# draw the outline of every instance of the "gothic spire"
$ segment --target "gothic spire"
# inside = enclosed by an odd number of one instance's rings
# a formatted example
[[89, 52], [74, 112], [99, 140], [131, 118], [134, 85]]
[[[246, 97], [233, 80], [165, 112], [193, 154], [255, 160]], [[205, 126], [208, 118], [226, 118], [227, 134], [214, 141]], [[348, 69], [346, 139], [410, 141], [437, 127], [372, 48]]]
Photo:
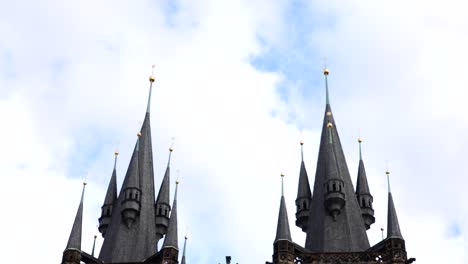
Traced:
[[388, 206], [387, 227], [387, 238], [389, 238], [394, 237], [403, 239], [401, 233], [397, 215], [392, 195], [390, 188], [390, 182], [389, 178], [390, 172], [387, 170], [386, 172], [388, 184]]
[[177, 217], [177, 194], [179, 181], [177, 179], [175, 190], [174, 199], [172, 207], [168, 230], [163, 244], [163, 248], [167, 248], [171, 247], [177, 249], [178, 249], [178, 238]]
[[116, 167], [117, 159], [119, 152], [115, 151], [114, 165], [112, 174], [107, 190], [104, 202], [101, 208], [101, 216], [99, 219], [99, 225], [98, 229], [102, 234], [104, 238], [112, 216], [114, 204], [117, 199], [117, 190], [116, 171]]
[[[309, 209], [309, 219], [307, 231], [306, 248], [313, 252], [339, 252], [362, 251], [369, 249], [369, 244], [359, 205], [358, 204], [340, 140], [337, 127], [335, 122], [330, 103], [329, 95], [327, 95], [318, 157], [314, 187]], [[325, 80], [326, 95], [328, 93], [328, 81], [329, 71], [326, 67], [323, 72]]]
[[186, 264], [186, 245], [188, 237], [187, 234], [184, 239], [185, 239], [184, 242], [183, 251], [182, 255], [181, 264]]
[[369, 188], [365, 169], [364, 164], [362, 157], [362, 149], [361, 145], [362, 143], [362, 139], [358, 137], [359, 149], [359, 154], [360, 158], [359, 163], [357, 180], [356, 189], [356, 197], [358, 202], [361, 209], [362, 217], [367, 231], [373, 223], [375, 223], [374, 210], [372, 206], [373, 201], [373, 197], [370, 192]]
[[172, 146], [169, 149], [169, 154], [167, 166], [158, 194], [155, 205], [156, 209], [156, 232], [157, 244], [159, 241], [167, 231], [169, 224], [169, 214], [171, 210], [170, 204], [169, 199], [170, 201], [170, 165], [171, 157], [173, 150]]
[[87, 183], [83, 181], [83, 187], [80, 202], [75, 218], [69, 238], [66, 248], [67, 249], [74, 249], [82, 251], [81, 250], [81, 246], [82, 228], [83, 208], [83, 204], [85, 189]]
[[281, 189], [282, 191], [281, 196], [279, 213], [278, 217], [277, 230], [276, 235], [275, 242], [279, 240], [285, 240], [292, 241], [291, 236], [289, 225], [289, 224], [286, 205], [284, 195], [284, 174], [281, 174]]
[[[156, 252], [156, 234], [155, 211], [154, 201], [155, 201], [153, 162], [150, 117], [149, 107], [147, 105], [143, 123], [140, 130], [140, 134], [131, 159], [128, 170], [133, 172], [125, 176], [123, 185], [119, 193], [118, 198], [114, 205], [112, 217], [103, 242], [99, 256], [99, 260], [107, 263], [122, 262], [139, 262], [155, 254]], [[129, 226], [129, 222], [124, 219], [130, 215], [131, 209], [135, 209], [134, 220]], [[152, 89], [151, 83], [155, 81], [152, 74], [149, 79], [150, 83], [150, 94]], [[137, 188], [124, 188], [130, 185], [140, 186]], [[136, 171], [136, 178], [129, 175]], [[135, 170], [135, 163], [138, 163], [138, 170]], [[124, 217], [124, 211], [130, 212]]]
[[297, 197], [295, 202], [296, 204], [296, 226], [300, 227], [305, 233], [307, 231], [307, 227], [309, 215], [309, 206], [310, 200], [312, 196], [309, 182], [308, 175], [306, 170], [304, 161], [303, 148], [304, 142], [302, 141], [300, 142], [301, 148], [301, 161]]

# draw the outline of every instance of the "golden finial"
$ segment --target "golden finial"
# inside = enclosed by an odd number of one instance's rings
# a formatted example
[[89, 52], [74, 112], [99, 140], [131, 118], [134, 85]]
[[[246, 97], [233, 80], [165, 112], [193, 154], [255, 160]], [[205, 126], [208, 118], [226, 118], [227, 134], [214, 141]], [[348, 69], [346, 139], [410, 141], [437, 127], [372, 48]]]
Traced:
[[301, 140], [300, 143], [301, 146], [304, 145], [304, 141]]
[[323, 71], [324, 75], [327, 75], [325, 76], [329, 75], [329, 69], [325, 67]]
[[141, 135], [141, 132], [138, 132], [137, 135], [139, 137], [141, 137], [142, 133]]
[[173, 147], [170, 147], [169, 150], [171, 152], [173, 152]]
[[328, 128], [332, 128], [333, 126], [334, 125], [330, 122], [328, 122], [327, 125]]
[[119, 151], [117, 150], [116, 149], [114, 153], [116, 157], [117, 156], [119, 155]]
[[177, 179], [175, 183], [178, 184], [181, 182]]
[[283, 177], [286, 175], [283, 173], [281, 173], [280, 176]]
[[390, 175], [390, 172], [387, 168], [386, 173], [386, 175]]
[[154, 82], [155, 80], [155, 78], [153, 74], [154, 72], [155, 65], [153, 63], [152, 68], [152, 72], [149, 78], [150, 83], [151, 82]]
[[358, 137], [358, 143], [362, 143], [362, 138], [360, 137]]
[[86, 186], [87, 184], [86, 180], [84, 181], [83, 182], [83, 186]]
[[97, 237], [97, 235], [94, 235], [94, 239], [98, 238]]
[[184, 239], [185, 238], [186, 241], [188, 239], [188, 235], [185, 235]]
[[331, 116], [333, 114], [329, 111], [327, 111], [326, 114], [327, 116]]

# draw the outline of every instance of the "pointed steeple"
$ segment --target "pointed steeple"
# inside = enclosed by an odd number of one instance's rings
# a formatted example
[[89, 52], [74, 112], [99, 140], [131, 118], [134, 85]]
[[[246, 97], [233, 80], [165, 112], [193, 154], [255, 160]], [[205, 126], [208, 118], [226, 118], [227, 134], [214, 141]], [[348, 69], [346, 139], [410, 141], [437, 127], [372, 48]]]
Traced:
[[288, 218], [286, 205], [284, 195], [284, 174], [281, 174], [281, 181], [282, 179], [281, 185], [282, 191], [281, 196], [279, 213], [278, 217], [277, 230], [275, 240], [275, 242], [279, 240], [285, 240], [292, 241], [290, 231]]
[[99, 225], [98, 229], [102, 234], [104, 238], [109, 224], [111, 220], [111, 217], [113, 212], [114, 204], [117, 200], [117, 190], [116, 169], [117, 159], [119, 152], [115, 151], [114, 165], [112, 174], [107, 190], [104, 202], [101, 208], [101, 216], [99, 219]]
[[83, 208], [83, 204], [85, 189], [87, 183], [83, 181], [83, 187], [80, 202], [75, 218], [69, 238], [66, 248], [67, 249], [75, 249], [81, 251], [81, 246], [82, 228]]
[[[356, 198], [355, 193], [340, 140], [336, 123], [331, 109], [329, 95], [327, 95], [317, 165], [312, 197], [309, 209], [309, 219], [307, 231], [306, 248], [313, 252], [355, 252], [364, 251], [369, 248], [369, 244], [359, 205]], [[329, 70], [324, 68], [326, 94], [328, 94], [328, 82]]]
[[370, 227], [375, 221], [374, 212], [372, 205], [373, 201], [373, 197], [370, 193], [365, 169], [364, 164], [362, 157], [362, 149], [361, 145], [362, 143], [362, 139], [358, 137], [359, 149], [359, 154], [360, 158], [359, 163], [357, 180], [356, 189], [356, 197], [360, 207], [361, 207], [362, 217], [367, 231]]
[[138, 159], [139, 155], [139, 147], [141, 132], [138, 132], [138, 139], [136, 143], [135, 149], [130, 162], [124, 182], [122, 188], [124, 196], [122, 202], [122, 207], [121, 212], [123, 221], [128, 228], [131, 228], [136, 220], [140, 213], [141, 203], [141, 194], [139, 170], [139, 163]]
[[300, 227], [303, 232], [307, 232], [307, 227], [309, 216], [309, 210], [310, 200], [312, 196], [308, 177], [304, 161], [303, 148], [304, 142], [302, 141], [300, 142], [301, 148], [301, 161], [299, 178], [298, 189], [297, 197], [295, 202], [296, 204], [296, 226]]
[[[155, 211], [154, 200], [155, 202], [155, 193], [152, 146], [150, 118], [149, 108], [147, 105], [143, 123], [140, 130], [141, 135], [138, 139], [138, 151], [134, 150], [127, 173], [122, 187], [119, 192], [118, 199], [114, 205], [112, 217], [103, 242], [99, 256], [99, 260], [108, 263], [140, 262], [156, 253], [156, 234]], [[154, 82], [154, 77], [150, 75], [150, 90], [152, 90], [152, 82]], [[126, 188], [126, 186], [138, 186], [140, 188]], [[135, 217], [132, 224], [127, 220], [131, 220]], [[128, 213], [121, 214], [127, 210]], [[137, 164], [138, 169], [135, 169]]]
[[392, 195], [390, 188], [390, 182], [389, 178], [390, 172], [387, 170], [386, 172], [388, 184], [388, 206], [387, 227], [387, 238], [399, 238], [403, 239], [401, 233], [397, 215]]
[[183, 251], [182, 255], [181, 264], [186, 264], [186, 245], [188, 237], [187, 234], [184, 239], [185, 239], [184, 242]]
[[161, 185], [156, 201], [155, 205], [156, 221], [156, 230], [157, 244], [161, 238], [166, 234], [169, 224], [169, 215], [171, 210], [170, 201], [169, 203], [170, 197], [170, 165], [171, 157], [173, 150], [172, 146], [169, 149], [169, 156], [166, 171], [162, 181]]
[[179, 181], [177, 179], [175, 190], [174, 199], [172, 207], [168, 230], [165, 239], [164, 238], [163, 248], [167, 248], [171, 247], [177, 249], [178, 249], [178, 238], [177, 217], [177, 194]]

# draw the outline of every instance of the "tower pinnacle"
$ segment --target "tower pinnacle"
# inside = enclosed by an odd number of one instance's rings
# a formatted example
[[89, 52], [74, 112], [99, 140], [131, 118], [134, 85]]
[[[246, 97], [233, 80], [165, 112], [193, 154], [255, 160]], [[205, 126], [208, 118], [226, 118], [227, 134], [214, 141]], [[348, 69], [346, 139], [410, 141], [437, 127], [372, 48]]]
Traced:
[[362, 218], [367, 231], [374, 222], [375, 224], [374, 210], [372, 206], [373, 201], [373, 197], [370, 192], [366, 173], [363, 159], [362, 158], [362, 150], [361, 146], [362, 142], [362, 138], [358, 137], [360, 161], [359, 159], [358, 173], [356, 187], [356, 198], [361, 209]]
[[147, 107], [147, 108], [146, 112], [149, 113], [150, 111], [150, 107], [152, 91], [152, 86], [155, 80], [154, 74], [154, 70], [155, 66], [153, 63], [152, 68], [152, 72], [149, 78], [150, 85], [149, 92]]
[[387, 227], [387, 238], [395, 237], [403, 239], [401, 233], [398, 219], [395, 207], [393, 200], [392, 194], [390, 190], [390, 182], [389, 177], [390, 173], [388, 168], [386, 172], [388, 184], [388, 206]]
[[276, 235], [275, 242], [279, 240], [285, 240], [292, 241], [291, 236], [286, 206], [285, 200], [283, 192], [283, 182], [284, 174], [281, 174], [282, 184], [282, 193], [280, 202], [280, 206], [278, 218], [277, 229]]

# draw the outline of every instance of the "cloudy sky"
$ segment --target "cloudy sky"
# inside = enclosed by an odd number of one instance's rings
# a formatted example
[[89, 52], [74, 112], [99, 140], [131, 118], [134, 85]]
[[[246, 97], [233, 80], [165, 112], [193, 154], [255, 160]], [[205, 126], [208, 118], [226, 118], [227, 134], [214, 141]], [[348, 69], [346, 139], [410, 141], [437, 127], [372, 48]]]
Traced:
[[[306, 166], [313, 183], [325, 100], [322, 70], [325, 58], [330, 71], [329, 81], [332, 106], [353, 182], [357, 174], [359, 133], [364, 138], [363, 153], [376, 213], [376, 222], [368, 232], [371, 245], [381, 241], [380, 227], [386, 227], [387, 190], [385, 172], [387, 164], [391, 171], [392, 191], [409, 256], [417, 258], [417, 263], [466, 263], [468, 221], [466, 151], [468, 147], [467, 89], [468, 33], [467, 7], [463, 0], [367, 1], [269, 1], [169, 0], [115, 1], [1, 0], [0, 5], [0, 144], [1, 192], [0, 244], [4, 263], [15, 263], [26, 254], [41, 259], [38, 263], [60, 262], [78, 205], [83, 178], [89, 182], [84, 205], [83, 250], [90, 251], [107, 185], [111, 175], [114, 149], [119, 149], [118, 180], [120, 186], [145, 112], [151, 65], [156, 64], [151, 115], [156, 184], [161, 182], [170, 146], [174, 140], [173, 180], [178, 173], [181, 180], [179, 196], [179, 240], [181, 248], [185, 232], [189, 235], [187, 253], [188, 263], [221, 263], [226, 255], [233, 255], [233, 261], [245, 264], [271, 261], [280, 196], [280, 172], [285, 173], [285, 193], [294, 242], [304, 244], [305, 236], [294, 224], [294, 200], [296, 195], [300, 161], [299, 140], [304, 140]], [[96, 243], [99, 250], [102, 241], [100, 235]]]

